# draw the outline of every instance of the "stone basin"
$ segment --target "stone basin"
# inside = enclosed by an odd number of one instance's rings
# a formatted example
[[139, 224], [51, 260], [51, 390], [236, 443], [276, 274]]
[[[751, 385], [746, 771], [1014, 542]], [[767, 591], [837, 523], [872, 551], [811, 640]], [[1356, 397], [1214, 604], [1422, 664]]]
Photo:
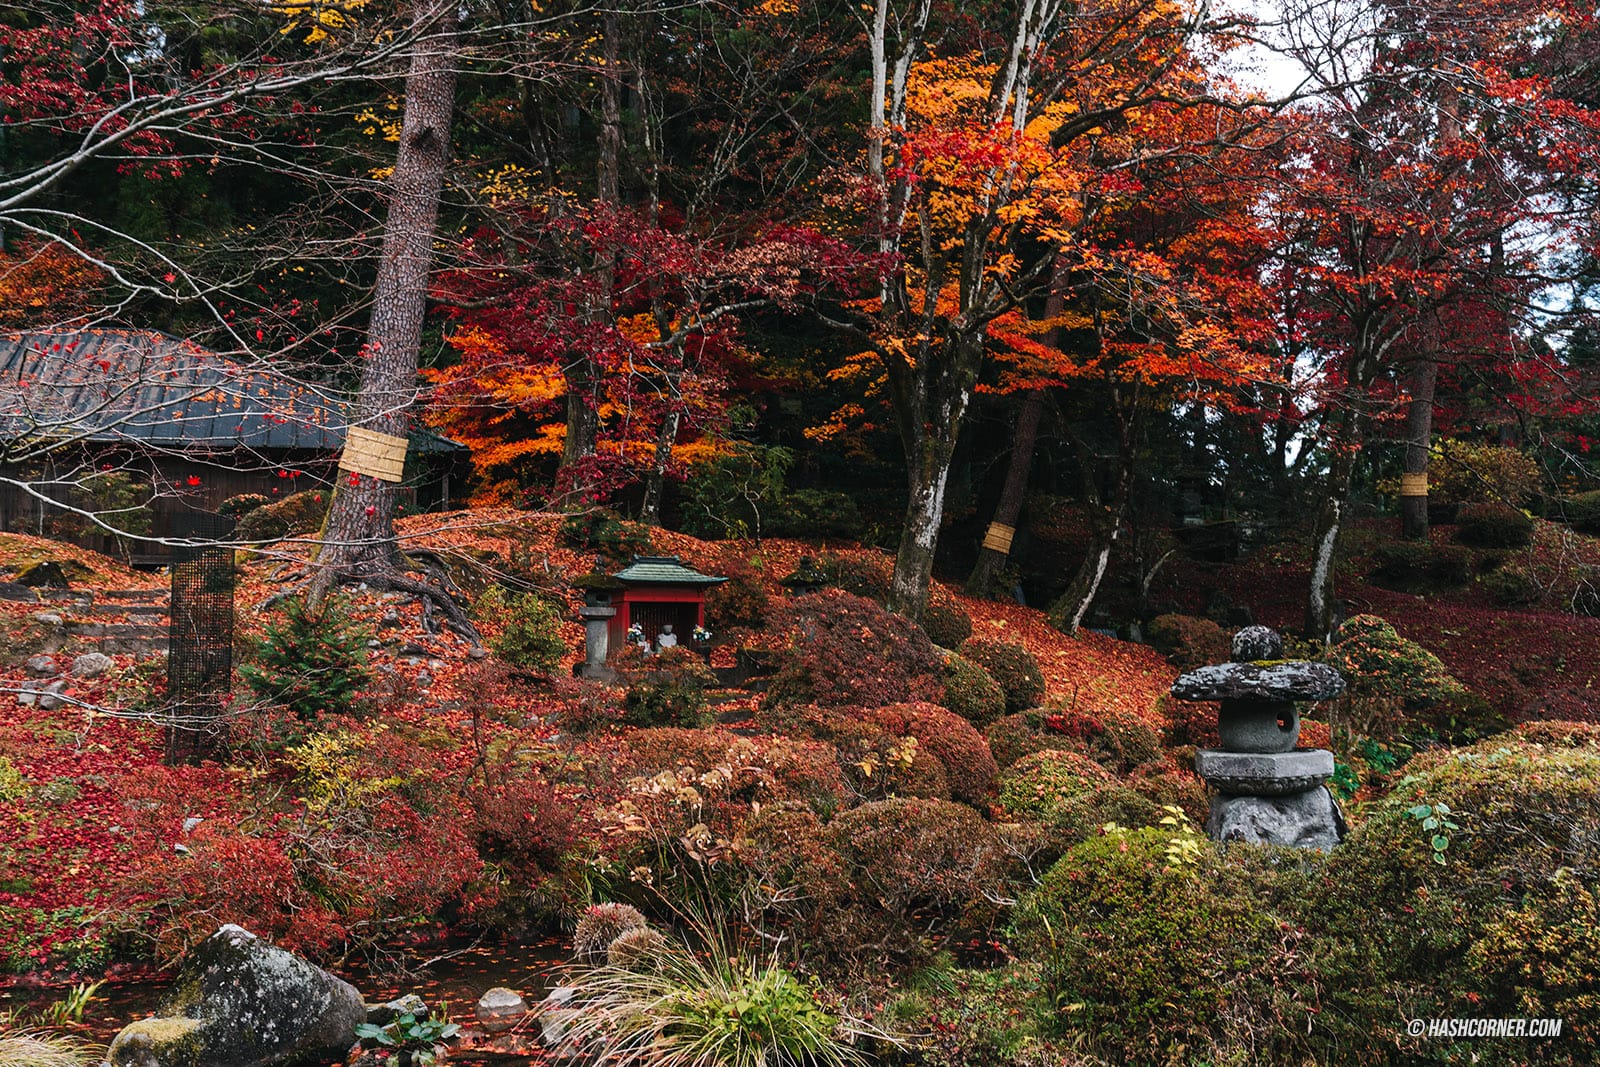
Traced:
[[1337, 697], [1345, 690], [1345, 682], [1339, 672], [1329, 665], [1307, 661], [1278, 661], [1274, 662], [1234, 662], [1201, 667], [1181, 675], [1171, 687], [1172, 697], [1192, 701], [1258, 701], [1262, 702], [1319, 701]]

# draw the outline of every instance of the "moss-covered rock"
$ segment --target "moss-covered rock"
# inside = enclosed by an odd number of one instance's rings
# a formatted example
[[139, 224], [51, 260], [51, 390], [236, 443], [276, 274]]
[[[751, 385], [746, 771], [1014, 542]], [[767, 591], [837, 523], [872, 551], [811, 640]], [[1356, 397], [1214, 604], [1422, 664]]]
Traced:
[[120, 1032], [107, 1051], [110, 1067], [292, 1067], [333, 1062], [348, 1051], [354, 1040], [354, 1028], [368, 1017], [363, 999], [354, 987], [293, 954], [231, 924], [222, 927], [187, 956], [158, 1017], [134, 1023]]

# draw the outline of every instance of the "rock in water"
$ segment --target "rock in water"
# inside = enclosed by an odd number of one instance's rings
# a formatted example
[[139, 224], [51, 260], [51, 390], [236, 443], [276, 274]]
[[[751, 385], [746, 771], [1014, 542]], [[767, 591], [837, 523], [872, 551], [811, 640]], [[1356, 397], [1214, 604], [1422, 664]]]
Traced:
[[1294, 793], [1273, 796], [1221, 794], [1213, 800], [1206, 828], [1209, 835], [1219, 842], [1240, 841], [1250, 843], [1330, 850], [1343, 839], [1346, 827], [1342, 813], [1327, 788], [1318, 786]]
[[111, 1067], [307, 1067], [340, 1061], [355, 1042], [354, 1027], [367, 1019], [367, 1008], [354, 986], [232, 924], [224, 926], [188, 954], [162, 1010], [163, 1017], [134, 1022], [116, 1036], [107, 1054]]
[[484, 993], [477, 1004], [476, 1015], [479, 1023], [486, 1032], [492, 1034], [502, 1033], [511, 1030], [528, 1012], [528, 1006], [521, 995], [505, 987], [494, 987]]

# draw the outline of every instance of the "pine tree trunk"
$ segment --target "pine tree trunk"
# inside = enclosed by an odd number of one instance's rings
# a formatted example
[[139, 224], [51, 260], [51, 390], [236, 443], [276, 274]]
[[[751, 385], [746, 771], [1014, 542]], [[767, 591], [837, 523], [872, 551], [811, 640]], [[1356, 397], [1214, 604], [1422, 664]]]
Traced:
[[1004, 550], [990, 545], [991, 538], [987, 534], [965, 588], [967, 594], [978, 596], [988, 595], [999, 573], [1005, 565], [1009, 556], [1010, 537], [1014, 535], [1026, 493], [1037, 437], [1045, 406], [1043, 389], [1034, 389], [1024, 395], [1018, 414], [1004, 484], [991, 522], [990, 531], [998, 527], [1008, 547]]
[[[455, 80], [457, 6], [451, 1], [417, 0], [412, 20], [418, 39], [406, 80], [404, 113], [396, 163], [388, 184], [388, 211], [353, 425], [396, 437], [408, 436], [417, 392], [418, 357], [441, 188], [449, 154]], [[320, 571], [315, 592], [324, 593], [339, 576], [398, 568], [400, 559], [393, 523], [397, 486], [372, 477], [339, 471], [316, 559]]]

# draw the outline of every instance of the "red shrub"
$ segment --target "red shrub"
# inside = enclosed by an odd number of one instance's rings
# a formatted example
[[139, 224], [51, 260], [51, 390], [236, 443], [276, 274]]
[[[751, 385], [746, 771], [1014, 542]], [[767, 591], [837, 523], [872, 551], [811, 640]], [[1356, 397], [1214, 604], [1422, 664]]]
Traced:
[[920, 742], [908, 744], [904, 734], [879, 721], [872, 712], [857, 708], [845, 709], [822, 708], [812, 705], [794, 705], [763, 709], [757, 719], [764, 730], [794, 738], [809, 738], [822, 743], [835, 754], [836, 766], [857, 798], [880, 799], [891, 794], [948, 799], [951, 793], [944, 764], [930, 748]]
[[793, 600], [774, 612], [790, 636], [790, 646], [778, 654], [778, 672], [768, 692], [768, 703], [814, 703], [824, 706], [880, 706], [899, 700], [935, 702], [942, 699], [941, 658], [926, 634], [914, 623], [866, 599], [832, 589]]
[[898, 737], [915, 737], [920, 747], [925, 749], [943, 765], [951, 798], [980, 806], [992, 799], [998, 768], [984, 737], [968, 722], [947, 709], [930, 704], [898, 704], [866, 711], [866, 715]]

